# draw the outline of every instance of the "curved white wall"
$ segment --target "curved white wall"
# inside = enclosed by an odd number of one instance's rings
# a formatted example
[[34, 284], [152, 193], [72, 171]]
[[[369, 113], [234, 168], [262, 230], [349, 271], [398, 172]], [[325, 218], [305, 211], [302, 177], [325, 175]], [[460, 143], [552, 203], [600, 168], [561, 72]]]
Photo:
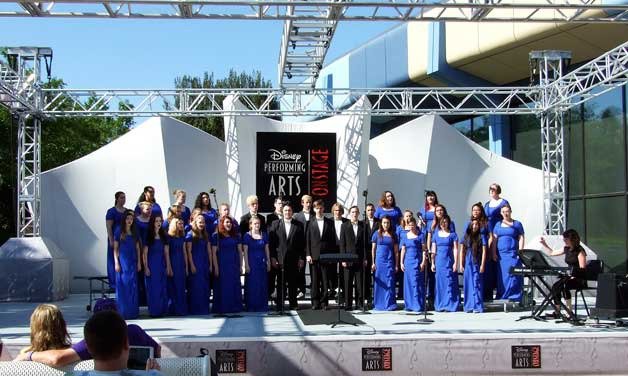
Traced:
[[[52, 239], [65, 253], [70, 260], [71, 277], [78, 275], [106, 275], [106, 240], [105, 213], [114, 203], [114, 193], [119, 190], [127, 194], [127, 207], [133, 209], [144, 186], [151, 185], [155, 187], [157, 201], [165, 212], [172, 201], [171, 192], [178, 187], [188, 192], [187, 206], [193, 207], [196, 194], [201, 191], [207, 191], [211, 185], [216, 188], [219, 200], [226, 200], [226, 169], [224, 160], [225, 150], [223, 142], [191, 126], [170, 118], [151, 118], [109, 144], [86, 156], [42, 174], [42, 235]], [[73, 281], [71, 287], [73, 292], [86, 290], [85, 282]]]

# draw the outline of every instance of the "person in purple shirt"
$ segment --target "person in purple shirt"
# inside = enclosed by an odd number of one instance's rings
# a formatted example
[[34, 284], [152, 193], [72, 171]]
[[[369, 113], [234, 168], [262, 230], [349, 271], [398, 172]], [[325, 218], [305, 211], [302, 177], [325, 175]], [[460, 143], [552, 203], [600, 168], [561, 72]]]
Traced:
[[[15, 359], [16, 360], [30, 360], [45, 364], [52, 367], [60, 367], [83, 360], [93, 359], [88, 350], [84, 339], [79, 342], [74, 344], [69, 348], [58, 350], [50, 350], [37, 352], [33, 352], [30, 359], [28, 359], [28, 353], [22, 354]], [[134, 324], [127, 324], [129, 345], [134, 346], [149, 346], [154, 348], [154, 357], [157, 358], [161, 357], [161, 346], [140, 327]], [[116, 303], [114, 299], [104, 298], [97, 300], [93, 308], [93, 313], [108, 310], [118, 311]]]

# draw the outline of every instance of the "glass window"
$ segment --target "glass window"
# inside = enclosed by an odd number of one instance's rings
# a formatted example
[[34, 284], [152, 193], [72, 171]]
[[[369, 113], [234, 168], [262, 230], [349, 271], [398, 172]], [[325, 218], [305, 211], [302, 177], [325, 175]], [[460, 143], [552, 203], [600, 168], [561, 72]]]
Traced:
[[624, 191], [625, 187], [624, 144], [623, 115], [623, 107], [621, 89], [615, 89], [585, 103], [583, 111], [584, 124], [585, 174], [585, 187], [586, 193], [598, 193]]
[[569, 196], [584, 194], [584, 162], [583, 139], [582, 119], [581, 106], [579, 106], [566, 113], [565, 122], [567, 132], [565, 135], [568, 139], [568, 150], [566, 151], [567, 161], [567, 166], [568, 192]]
[[587, 229], [585, 243], [614, 271], [622, 274], [626, 272], [626, 238], [627, 234], [626, 213], [626, 196], [619, 196], [617, 197], [591, 198], [586, 200], [586, 207]]
[[472, 135], [471, 138], [472, 140], [477, 143], [488, 149], [489, 147], [489, 119], [488, 115], [477, 117], [473, 119]]
[[585, 231], [584, 224], [585, 226], [584, 203], [584, 199], [575, 199], [567, 201], [567, 228], [571, 228], [576, 230], [584, 238]]
[[520, 163], [536, 168], [541, 169], [541, 143], [540, 120], [534, 115], [519, 115], [511, 117], [511, 124], [514, 128], [514, 133], [512, 149], [513, 160]]
[[470, 138], [472, 129], [471, 119], [467, 119], [453, 124], [453, 125], [457, 130], [468, 138]]

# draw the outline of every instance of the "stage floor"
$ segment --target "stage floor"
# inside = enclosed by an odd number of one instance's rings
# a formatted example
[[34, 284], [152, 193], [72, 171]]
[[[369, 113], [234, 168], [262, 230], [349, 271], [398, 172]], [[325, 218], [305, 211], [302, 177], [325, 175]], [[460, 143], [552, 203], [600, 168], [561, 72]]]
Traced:
[[[428, 325], [419, 325], [416, 320], [423, 316], [403, 311], [372, 312], [368, 315], [354, 315], [365, 325], [353, 326], [343, 325], [333, 328], [328, 325], [304, 325], [297, 313], [283, 317], [257, 313], [243, 313], [237, 318], [220, 318], [212, 316], [199, 316], [150, 318], [143, 307], [141, 319], [128, 321], [139, 325], [162, 344], [164, 356], [196, 356], [202, 346], [212, 351], [219, 348], [245, 348], [249, 353], [249, 360], [259, 357], [266, 365], [262, 370], [271, 369], [277, 355], [299, 350], [313, 358], [312, 345], [317, 348], [316, 353], [329, 353], [332, 357], [321, 364], [343, 364], [344, 360], [336, 359], [338, 352], [348, 354], [347, 343], [362, 346], [400, 346], [398, 353], [412, 354], [412, 346], [421, 348], [421, 356], [412, 358], [411, 362], [425, 356], [425, 362], [432, 363], [427, 354], [443, 345], [451, 350], [461, 345], [459, 355], [482, 348], [490, 352], [506, 346], [510, 355], [510, 346], [541, 343], [550, 351], [554, 347], [561, 348], [569, 342], [569, 357], [566, 350], [561, 356], [564, 362], [571, 357], [573, 351], [589, 360], [596, 373], [617, 373], [611, 368], [602, 368], [597, 364], [607, 357], [602, 355], [602, 347], [617, 349], [623, 375], [628, 372], [628, 330], [624, 327], [575, 326], [554, 321], [516, 320], [530, 311], [503, 312], [499, 310], [477, 314], [460, 312], [452, 313], [434, 313], [427, 317], [435, 321]], [[4, 345], [2, 359], [7, 360], [29, 342], [29, 317], [37, 303], [0, 303], [0, 337]], [[85, 308], [89, 296], [76, 294], [63, 301], [55, 302], [64, 314], [72, 340], [77, 341], [82, 338], [83, 325], [89, 314]], [[488, 372], [470, 366], [474, 356], [470, 356], [468, 374]], [[336, 368], [334, 372], [353, 374], [353, 365], [348, 368]], [[502, 365], [491, 370], [503, 373], [510, 368]], [[485, 367], [490, 356], [485, 355], [480, 358]], [[305, 371], [297, 366], [301, 361], [296, 366], [300, 373], [317, 374], [322, 373]], [[436, 351], [434, 364], [444, 355]], [[399, 368], [406, 361], [395, 356]], [[248, 372], [258, 368], [251, 364]], [[578, 312], [585, 313], [583, 305]], [[423, 346], [430, 343], [429, 351]]]

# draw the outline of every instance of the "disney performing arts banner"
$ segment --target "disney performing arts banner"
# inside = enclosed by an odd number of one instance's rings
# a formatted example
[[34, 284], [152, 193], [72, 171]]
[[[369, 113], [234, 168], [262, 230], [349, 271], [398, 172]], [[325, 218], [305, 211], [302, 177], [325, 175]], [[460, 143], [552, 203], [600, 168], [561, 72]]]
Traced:
[[256, 190], [259, 200], [259, 212], [274, 212], [273, 204], [276, 197], [281, 195], [286, 200], [293, 204], [293, 209], [296, 213], [301, 210], [300, 200], [302, 195], [308, 194], [312, 196], [313, 200], [322, 199], [325, 203], [325, 209], [328, 213], [336, 199], [337, 182], [336, 145], [336, 133], [303, 133], [257, 132]]

